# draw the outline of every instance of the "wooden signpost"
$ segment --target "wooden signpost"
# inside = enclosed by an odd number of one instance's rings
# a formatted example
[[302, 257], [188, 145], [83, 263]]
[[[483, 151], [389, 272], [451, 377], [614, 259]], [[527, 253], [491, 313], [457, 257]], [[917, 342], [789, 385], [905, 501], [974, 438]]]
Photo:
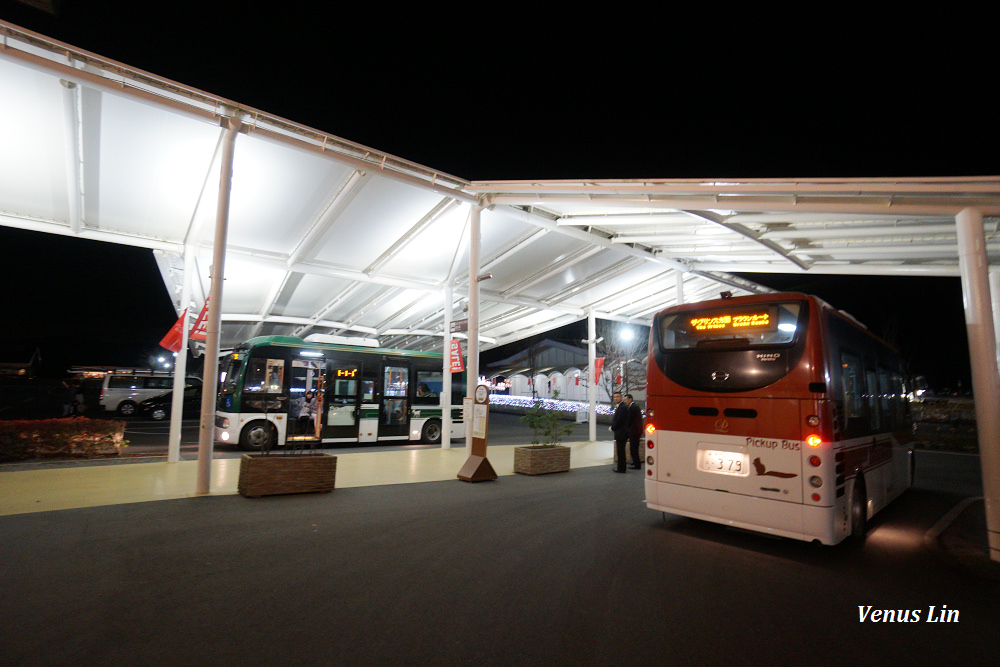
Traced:
[[475, 391], [471, 422], [472, 434], [472, 443], [471, 454], [458, 474], [458, 478], [464, 481], [471, 482], [495, 480], [498, 476], [486, 458], [489, 411], [489, 391], [487, 385], [478, 385]]

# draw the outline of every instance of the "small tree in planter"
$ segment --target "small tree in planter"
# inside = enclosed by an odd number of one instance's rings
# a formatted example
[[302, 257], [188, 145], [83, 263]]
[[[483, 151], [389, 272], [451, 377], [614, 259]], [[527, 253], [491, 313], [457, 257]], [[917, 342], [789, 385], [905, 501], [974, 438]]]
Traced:
[[[556, 409], [547, 409], [541, 399], [537, 399], [532, 407], [527, 409], [522, 420], [532, 428], [534, 433], [532, 445], [515, 447], [514, 455], [514, 472], [532, 475], [569, 471], [570, 448], [560, 444], [562, 436], [572, 433], [572, 425], [562, 423], [560, 411]], [[553, 393], [553, 399], [558, 399], [558, 390]]]

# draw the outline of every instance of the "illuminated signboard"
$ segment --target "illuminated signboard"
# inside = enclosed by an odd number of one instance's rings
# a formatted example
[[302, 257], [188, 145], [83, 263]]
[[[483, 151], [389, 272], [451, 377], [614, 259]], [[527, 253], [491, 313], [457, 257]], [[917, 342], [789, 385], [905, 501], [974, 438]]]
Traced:
[[766, 331], [775, 329], [776, 321], [772, 308], [767, 308], [750, 311], [706, 314], [700, 313], [689, 320], [690, 334], [731, 334], [746, 331]]
[[354, 367], [355, 368], [341, 368], [333, 369], [333, 378], [355, 378], [358, 372], [358, 368]]

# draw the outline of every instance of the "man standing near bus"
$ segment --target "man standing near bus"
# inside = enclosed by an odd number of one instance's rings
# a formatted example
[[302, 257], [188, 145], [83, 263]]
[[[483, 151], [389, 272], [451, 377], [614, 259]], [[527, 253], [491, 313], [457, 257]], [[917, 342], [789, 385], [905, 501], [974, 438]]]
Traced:
[[613, 472], [626, 473], [626, 451], [625, 446], [629, 436], [629, 413], [628, 406], [623, 402], [621, 393], [615, 392], [612, 397], [615, 408], [610, 429], [613, 433], [615, 443], [616, 459], [616, 465]]
[[641, 469], [642, 465], [639, 452], [639, 444], [642, 438], [644, 422], [644, 418], [642, 409], [634, 400], [632, 394], [625, 394], [624, 401], [628, 409], [629, 419], [629, 449], [632, 460], [631, 468], [636, 469]]

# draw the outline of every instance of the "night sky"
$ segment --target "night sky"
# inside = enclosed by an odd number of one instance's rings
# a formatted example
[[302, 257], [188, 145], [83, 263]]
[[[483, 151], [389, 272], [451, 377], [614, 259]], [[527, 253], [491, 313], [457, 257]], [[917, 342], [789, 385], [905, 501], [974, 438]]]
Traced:
[[[555, 12], [532, 5], [486, 3], [447, 10], [436, 5], [332, 4], [324, 15], [311, 3], [122, 2], [109, 0], [60, 0], [56, 17], [9, 0], [0, 0], [1, 19], [118, 61], [469, 180], [550, 179], [961, 176], [999, 174], [1000, 123], [986, 93], [1000, 83], [1000, 66], [985, 16], [920, 13], [920, 18], [852, 11], [845, 6], [819, 20], [790, 5], [771, 12], [754, 3], [740, 10], [707, 4], [704, 11], [629, 7]], [[0, 227], [5, 259], [0, 276], [16, 308], [7, 310], [0, 345], [40, 338], [129, 340], [104, 351], [95, 343], [78, 363], [125, 363], [151, 349], [175, 319], [149, 251], [28, 233]], [[923, 300], [958, 312], [935, 322], [962, 322], [959, 280], [860, 278], [754, 276], [771, 287], [805, 287], [877, 329], [887, 326], [916, 361], [954, 354], [938, 382], [954, 386], [950, 368], [969, 364], [962, 337], [914, 330], [928, 319], [906, 323], [918, 302], [906, 297], [932, 291], [946, 301]], [[870, 296], [890, 293], [895, 314]]]

